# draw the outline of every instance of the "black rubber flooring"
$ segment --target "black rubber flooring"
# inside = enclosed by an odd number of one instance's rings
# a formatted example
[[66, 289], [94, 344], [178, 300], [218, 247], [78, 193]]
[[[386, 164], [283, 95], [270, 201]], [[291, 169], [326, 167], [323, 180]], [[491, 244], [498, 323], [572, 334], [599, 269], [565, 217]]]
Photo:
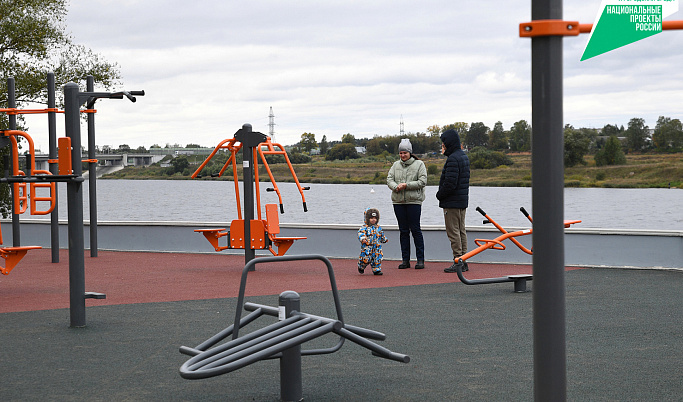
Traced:
[[[380, 345], [411, 357], [410, 363], [404, 364], [372, 356], [368, 350], [349, 341], [335, 354], [303, 357], [303, 396], [306, 401], [533, 401], [533, 378], [532, 311], [533, 281], [530, 293], [514, 294], [510, 283], [473, 286], [455, 283], [378, 288], [339, 291], [346, 323], [383, 332], [388, 336]], [[87, 328], [68, 328], [69, 309], [0, 313], [0, 401], [276, 401], [280, 399], [279, 361], [264, 360], [223, 376], [202, 380], [184, 380], [178, 370], [188, 357], [177, 352], [180, 345], [195, 346], [233, 322], [236, 298], [87, 307]], [[683, 393], [683, 272], [603, 269], [581, 269], [566, 272], [567, 338], [567, 394], [570, 401], [682, 401]], [[333, 305], [330, 292], [301, 293], [302, 311], [332, 317]], [[277, 295], [248, 297], [246, 301], [277, 306]], [[312, 342], [310, 347], [332, 346], [337, 338], [327, 336]], [[263, 316], [246, 328], [268, 325], [277, 319]]]

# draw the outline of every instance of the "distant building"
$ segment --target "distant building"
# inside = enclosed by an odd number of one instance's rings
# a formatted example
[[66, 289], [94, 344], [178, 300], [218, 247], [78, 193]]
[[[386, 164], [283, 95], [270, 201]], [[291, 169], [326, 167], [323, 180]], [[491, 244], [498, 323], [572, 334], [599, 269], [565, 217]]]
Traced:
[[364, 147], [355, 147], [357, 153], [362, 154], [366, 154], [366, 148]]

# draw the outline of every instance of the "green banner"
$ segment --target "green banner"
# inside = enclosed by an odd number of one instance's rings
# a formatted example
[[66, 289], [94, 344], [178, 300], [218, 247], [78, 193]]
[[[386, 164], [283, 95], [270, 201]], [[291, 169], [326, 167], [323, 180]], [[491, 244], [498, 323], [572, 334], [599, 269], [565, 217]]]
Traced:
[[601, 3], [601, 8], [582, 56], [581, 61], [591, 58], [662, 32], [662, 19], [677, 11], [678, 7], [677, 0], [644, 1], [640, 0], [606, 0]]

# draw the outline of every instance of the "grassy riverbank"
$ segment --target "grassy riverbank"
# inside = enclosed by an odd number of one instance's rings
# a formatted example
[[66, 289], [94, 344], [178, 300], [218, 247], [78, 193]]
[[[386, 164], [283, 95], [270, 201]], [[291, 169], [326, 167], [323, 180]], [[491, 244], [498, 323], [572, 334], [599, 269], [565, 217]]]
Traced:
[[[591, 155], [586, 157], [587, 165], [565, 169], [565, 187], [657, 188], [670, 187], [683, 188], [683, 153], [677, 154], [648, 154], [626, 155], [627, 161], [626, 165], [597, 167]], [[336, 184], [363, 183], [380, 184], [385, 183], [387, 173], [394, 160], [370, 158], [342, 161], [326, 161], [321, 157], [314, 157], [310, 163], [293, 165], [300, 182], [308, 183], [329, 183]], [[493, 169], [477, 169], [471, 171], [471, 186], [523, 187], [531, 185], [531, 154], [509, 154], [514, 163], [510, 166], [503, 166]], [[153, 166], [149, 167], [129, 167], [104, 177], [104, 179], [187, 179], [196, 166], [192, 166], [182, 174], [178, 173], [170, 177], [166, 173], [166, 168]], [[424, 158], [430, 173], [428, 177], [429, 185], [438, 185], [439, 175], [444, 161], [444, 157]], [[292, 181], [292, 177], [286, 164], [269, 165], [277, 181]], [[267, 171], [260, 165], [259, 174], [261, 180], [267, 179]], [[206, 180], [219, 180], [208, 177]], [[232, 174], [226, 176], [232, 179]]]

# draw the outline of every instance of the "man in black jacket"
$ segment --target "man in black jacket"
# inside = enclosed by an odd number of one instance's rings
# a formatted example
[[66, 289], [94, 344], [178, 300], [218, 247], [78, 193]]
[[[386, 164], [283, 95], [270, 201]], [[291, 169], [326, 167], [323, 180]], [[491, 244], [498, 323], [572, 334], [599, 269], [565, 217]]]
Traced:
[[[439, 207], [443, 209], [446, 231], [451, 244], [454, 260], [454, 264], [445, 269], [444, 272], [456, 272], [458, 260], [463, 254], [467, 253], [467, 237], [465, 227], [465, 216], [468, 205], [469, 193], [470, 164], [467, 156], [462, 149], [459, 135], [455, 129], [446, 130], [441, 136], [442, 146], [442, 153], [448, 157], [442, 169], [438, 190], [436, 196], [439, 201]], [[468, 271], [467, 262], [462, 262], [462, 271]]]

